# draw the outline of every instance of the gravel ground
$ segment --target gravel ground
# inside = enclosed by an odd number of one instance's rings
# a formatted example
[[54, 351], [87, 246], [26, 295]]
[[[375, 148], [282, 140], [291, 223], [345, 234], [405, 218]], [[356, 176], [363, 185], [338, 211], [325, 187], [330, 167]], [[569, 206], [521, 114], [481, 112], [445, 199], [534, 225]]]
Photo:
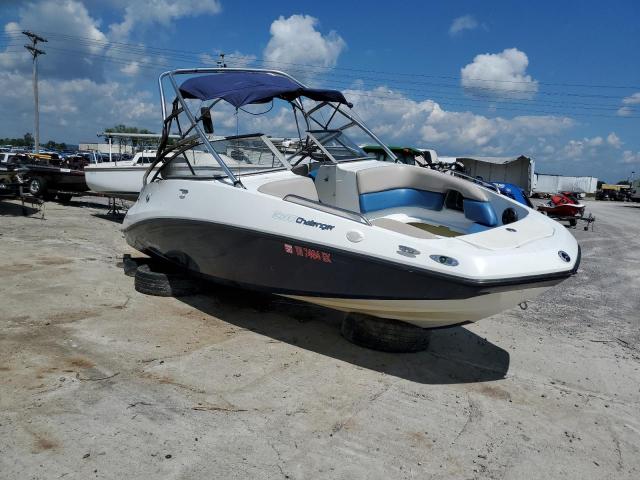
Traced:
[[598, 217], [594, 231], [572, 230], [583, 247], [583, 261], [579, 274], [530, 303], [527, 310], [514, 309], [470, 326], [436, 331], [429, 351], [417, 354], [386, 354], [366, 350], [345, 342], [339, 334], [340, 313], [316, 308], [305, 308], [231, 289], [213, 289], [206, 294], [181, 299], [148, 297], [134, 292], [132, 278], [124, 276], [118, 263], [123, 253], [133, 253], [124, 242], [118, 221], [109, 218], [101, 201], [87, 197], [64, 206], [48, 202], [44, 221], [35, 216], [23, 217], [16, 202], [0, 202], [0, 479], [166, 478], [276, 478], [295, 479], [480, 478], [531, 479], [640, 478], [640, 205], [588, 201], [588, 209]]

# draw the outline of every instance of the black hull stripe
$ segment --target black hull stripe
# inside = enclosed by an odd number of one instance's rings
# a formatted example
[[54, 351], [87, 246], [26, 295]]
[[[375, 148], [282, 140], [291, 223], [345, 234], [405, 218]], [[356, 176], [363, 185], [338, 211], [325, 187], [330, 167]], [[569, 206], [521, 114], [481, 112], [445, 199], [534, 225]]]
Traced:
[[[278, 294], [340, 298], [393, 300], [439, 300], [462, 299], [510, 290], [553, 286], [577, 271], [578, 260], [574, 269], [554, 274], [495, 280], [473, 280], [435, 272], [361, 254], [283, 236], [218, 223], [172, 218], [160, 218], [142, 221], [128, 227], [124, 232], [128, 243], [140, 251], [167, 259], [184, 266], [194, 273], [227, 284]], [[330, 263], [304, 257], [286, 251], [286, 246], [308, 249], [329, 255]]]

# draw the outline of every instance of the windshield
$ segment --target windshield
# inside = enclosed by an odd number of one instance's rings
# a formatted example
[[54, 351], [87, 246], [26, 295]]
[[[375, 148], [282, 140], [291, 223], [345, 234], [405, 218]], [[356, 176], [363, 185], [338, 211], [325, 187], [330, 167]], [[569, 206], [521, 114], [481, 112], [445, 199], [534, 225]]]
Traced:
[[[239, 176], [269, 170], [285, 168], [286, 163], [272, 142], [264, 135], [256, 134], [220, 138], [210, 141], [210, 144], [233, 173]], [[191, 176], [216, 177], [224, 175], [224, 171], [214, 157], [202, 145], [179, 155], [166, 165], [162, 172], [163, 178]]]
[[375, 157], [368, 154], [354, 142], [341, 130], [311, 130], [307, 132], [308, 136], [302, 147], [288, 158], [292, 164], [298, 164], [307, 159], [311, 161], [339, 163], [340, 162], [367, 159], [375, 159]]

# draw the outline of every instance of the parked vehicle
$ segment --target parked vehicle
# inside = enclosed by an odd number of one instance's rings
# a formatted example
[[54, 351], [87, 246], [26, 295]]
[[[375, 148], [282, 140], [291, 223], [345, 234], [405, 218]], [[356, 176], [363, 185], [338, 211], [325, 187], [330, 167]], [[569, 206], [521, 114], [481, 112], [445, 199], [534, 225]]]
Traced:
[[13, 160], [16, 155], [16, 153], [12, 152], [0, 152], [0, 164], [12, 163]]
[[20, 186], [22, 183], [20, 175], [21, 169], [17, 165], [2, 163], [0, 166], [0, 197], [12, 197], [18, 195]]
[[83, 170], [77, 170], [54, 165], [50, 163], [57, 163], [61, 165], [63, 161], [59, 159], [48, 159], [42, 156], [19, 154], [12, 159], [13, 164], [18, 165], [22, 168], [22, 178], [30, 193], [35, 196], [41, 197], [47, 200], [51, 200], [57, 197], [61, 201], [68, 201], [76, 194], [87, 191], [88, 187], [85, 181], [85, 176]]

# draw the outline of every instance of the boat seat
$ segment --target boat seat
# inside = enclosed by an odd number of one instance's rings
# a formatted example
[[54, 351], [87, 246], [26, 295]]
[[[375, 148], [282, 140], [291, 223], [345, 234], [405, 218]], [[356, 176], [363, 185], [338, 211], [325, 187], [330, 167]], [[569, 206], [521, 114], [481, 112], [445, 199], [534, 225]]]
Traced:
[[312, 179], [308, 177], [297, 176], [297, 177], [278, 180], [266, 183], [262, 185], [257, 190], [262, 193], [282, 198], [288, 195], [294, 195], [314, 201], [319, 201], [317, 191], [314, 183]]
[[372, 221], [371, 224], [375, 226], [413, 237], [423, 239], [431, 239], [440, 238], [440, 237], [427, 231], [421, 229], [393, 219], [381, 217]]
[[477, 185], [469, 181], [429, 169], [410, 165], [397, 165], [392, 165], [361, 170], [357, 172], [357, 183], [359, 195], [397, 189], [411, 189], [443, 194], [450, 190], [455, 190], [459, 192], [467, 199], [485, 202], [489, 200], [487, 194]]
[[399, 188], [377, 192], [372, 192], [360, 195], [359, 200], [361, 213], [367, 213], [392, 208], [396, 208], [406, 206], [417, 206], [431, 210], [441, 210], [444, 202], [444, 195], [440, 193], [409, 188]]
[[498, 225], [498, 219], [494, 209], [489, 202], [483, 202], [464, 198], [463, 202], [464, 214], [466, 218], [484, 226], [492, 227]]
[[425, 168], [408, 165], [392, 165], [383, 167], [377, 167], [361, 170], [356, 173], [360, 209], [363, 214], [392, 208], [405, 207], [418, 207], [438, 211], [443, 208], [446, 193], [450, 191], [457, 191], [463, 196], [463, 208], [465, 217], [479, 224], [491, 227], [498, 225], [498, 219], [486, 192], [476, 184], [463, 179]]

